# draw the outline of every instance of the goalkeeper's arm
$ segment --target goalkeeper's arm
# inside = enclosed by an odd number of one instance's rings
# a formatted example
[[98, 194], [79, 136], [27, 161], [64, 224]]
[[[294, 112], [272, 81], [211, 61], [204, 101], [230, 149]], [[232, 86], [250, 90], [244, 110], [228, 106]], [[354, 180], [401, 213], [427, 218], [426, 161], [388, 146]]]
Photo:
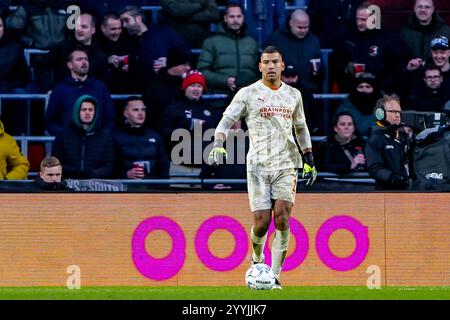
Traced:
[[303, 170], [302, 174], [302, 178], [307, 179], [306, 186], [308, 187], [313, 184], [317, 177], [317, 171], [315, 167], [312, 150], [312, 145], [309, 131], [306, 123], [302, 125], [295, 125], [294, 127], [297, 141], [302, 151], [304, 158]]
[[224, 147], [224, 143], [226, 140], [228, 133], [230, 129], [236, 122], [224, 115], [218, 125], [215, 131], [214, 138], [215, 138], [214, 142], [213, 147], [209, 155], [208, 161], [209, 165], [212, 165], [216, 166], [223, 163], [223, 157], [227, 158], [227, 153]]

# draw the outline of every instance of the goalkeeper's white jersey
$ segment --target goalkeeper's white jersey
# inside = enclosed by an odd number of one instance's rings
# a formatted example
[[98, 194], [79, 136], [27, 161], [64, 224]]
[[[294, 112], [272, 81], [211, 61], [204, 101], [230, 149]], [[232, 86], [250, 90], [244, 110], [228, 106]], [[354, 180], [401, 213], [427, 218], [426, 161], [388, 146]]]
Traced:
[[239, 90], [230, 104], [225, 110], [224, 115], [235, 122], [244, 117], [249, 129], [250, 148], [247, 157], [247, 171], [273, 171], [291, 168], [297, 168], [302, 167], [302, 159], [294, 139], [293, 132], [293, 125], [297, 125], [306, 127], [306, 123], [302, 99], [300, 91], [284, 83], [276, 91], [264, 85], [260, 79], [255, 83]]

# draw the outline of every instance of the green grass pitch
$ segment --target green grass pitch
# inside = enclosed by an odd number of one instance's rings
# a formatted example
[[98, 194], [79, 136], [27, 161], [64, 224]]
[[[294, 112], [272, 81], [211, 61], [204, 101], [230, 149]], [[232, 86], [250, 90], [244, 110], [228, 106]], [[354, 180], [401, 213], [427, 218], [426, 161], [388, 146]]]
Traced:
[[349, 287], [345, 286], [335, 287], [300, 287], [286, 286], [280, 291], [254, 291], [244, 287], [228, 287], [84, 287], [72, 290], [62, 287], [40, 287], [0, 288], [0, 300], [450, 300], [450, 286], [438, 287], [383, 287], [379, 289], [369, 289], [365, 287]]

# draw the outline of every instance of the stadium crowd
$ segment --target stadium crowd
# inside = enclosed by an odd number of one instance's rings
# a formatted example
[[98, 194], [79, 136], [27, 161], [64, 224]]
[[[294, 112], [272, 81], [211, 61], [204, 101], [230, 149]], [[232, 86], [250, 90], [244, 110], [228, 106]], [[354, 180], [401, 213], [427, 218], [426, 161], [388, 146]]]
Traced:
[[[301, 90], [308, 125], [313, 135], [327, 137], [313, 148], [320, 171], [341, 174], [367, 171], [382, 189], [407, 189], [409, 180], [415, 179], [413, 151], [418, 128], [406, 126], [400, 120], [400, 111], [411, 110], [450, 114], [450, 27], [438, 14], [433, 0], [414, 0], [405, 25], [399, 29], [378, 28], [371, 14], [372, 3], [360, 0], [306, 0], [307, 8], [286, 9], [296, 1], [266, 0], [239, 1], [191, 0], [126, 0], [104, 1], [74, 0], [1, 0], [0, 5], [0, 94], [49, 94], [48, 104], [40, 115], [31, 114], [31, 123], [38, 135], [55, 136], [50, 154], [61, 162], [64, 178], [88, 179], [92, 178], [115, 179], [168, 178], [170, 170], [186, 170], [204, 177], [219, 177], [202, 160], [194, 161], [198, 150], [201, 155], [212, 139], [205, 140], [208, 130], [216, 127], [225, 108], [239, 89], [259, 80], [258, 62], [259, 52], [269, 44], [281, 48], [286, 66], [282, 80]], [[0, 179], [26, 179], [30, 163], [11, 142], [11, 135], [30, 135], [26, 118], [30, 117], [29, 102], [4, 100], [1, 104], [0, 141]], [[313, 94], [348, 93], [346, 100], [326, 106], [332, 115], [330, 123], [323, 123], [324, 102], [314, 99]], [[179, 128], [190, 134], [191, 153], [179, 153], [173, 136]], [[229, 177], [245, 177], [244, 164], [229, 164]], [[382, 155], [386, 146], [397, 143], [400, 156]], [[145, 6], [159, 6], [157, 19], [144, 10]], [[328, 64], [324, 63], [321, 49], [333, 49]], [[29, 49], [46, 50], [27, 59], [24, 52]], [[129, 95], [125, 100], [113, 100], [110, 95]], [[222, 99], [205, 99], [205, 95], [221, 95]], [[184, 161], [174, 164], [174, 153]], [[245, 123], [239, 123], [237, 128], [247, 129]], [[200, 142], [200, 149], [195, 149], [196, 137]], [[374, 140], [384, 135], [389, 141]]]

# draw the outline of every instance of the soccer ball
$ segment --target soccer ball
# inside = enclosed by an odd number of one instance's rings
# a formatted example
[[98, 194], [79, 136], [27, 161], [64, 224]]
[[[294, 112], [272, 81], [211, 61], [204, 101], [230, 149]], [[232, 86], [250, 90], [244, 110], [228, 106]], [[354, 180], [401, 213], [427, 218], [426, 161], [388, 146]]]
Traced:
[[245, 275], [246, 284], [250, 289], [255, 290], [271, 290], [271, 289], [275, 282], [275, 276], [271, 267], [263, 263], [259, 263], [251, 266], [247, 271]]

